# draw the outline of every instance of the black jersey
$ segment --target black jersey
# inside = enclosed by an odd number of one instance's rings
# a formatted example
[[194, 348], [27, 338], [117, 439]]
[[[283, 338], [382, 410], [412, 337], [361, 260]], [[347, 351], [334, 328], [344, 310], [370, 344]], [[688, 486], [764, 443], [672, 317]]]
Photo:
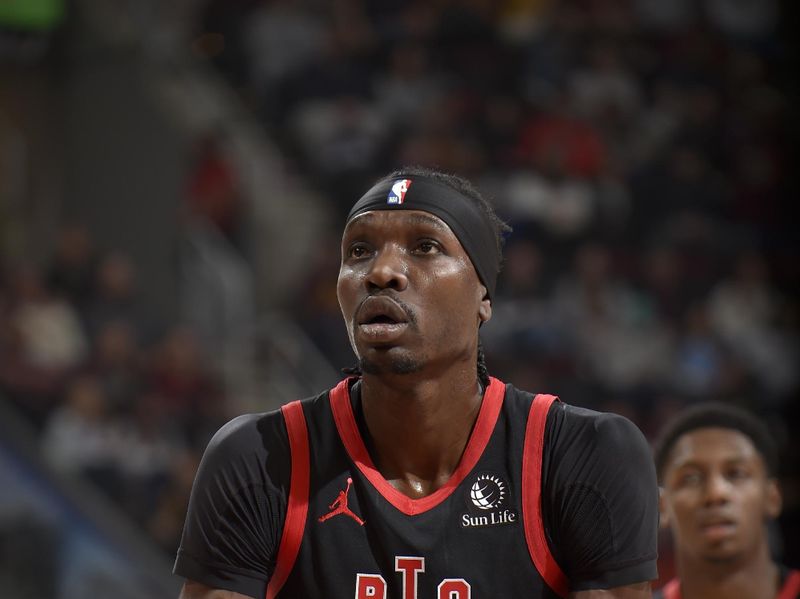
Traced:
[[447, 483], [429, 496], [414, 500], [400, 493], [382, 477], [369, 456], [359, 424], [359, 402], [350, 389], [352, 379], [317, 397], [289, 404], [278, 413], [240, 417], [222, 429], [208, 447], [196, 479], [174, 572], [204, 584], [252, 596], [285, 599], [437, 598], [557, 597], [574, 590], [615, 587], [656, 578], [657, 485], [648, 446], [638, 429], [622, 417], [568, 406], [547, 395], [534, 396], [492, 379], [461, 461]]
[[[780, 580], [778, 593], [774, 599], [796, 599], [800, 598], [800, 571], [796, 570], [790, 570], [782, 566], [780, 572], [781, 577]], [[681, 592], [680, 583], [679, 579], [672, 579], [663, 587], [653, 593], [653, 599], [683, 599]]]

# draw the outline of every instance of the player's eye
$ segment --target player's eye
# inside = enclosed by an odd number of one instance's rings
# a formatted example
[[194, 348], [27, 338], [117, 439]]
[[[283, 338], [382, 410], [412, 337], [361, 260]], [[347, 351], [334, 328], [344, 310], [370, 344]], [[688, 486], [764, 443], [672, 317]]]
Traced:
[[740, 467], [734, 467], [728, 470], [727, 475], [728, 479], [733, 480], [743, 480], [749, 478], [750, 474], [746, 468]]
[[441, 252], [441, 248], [438, 243], [432, 240], [423, 240], [419, 242], [414, 251], [420, 254], [433, 254]]
[[678, 482], [679, 486], [686, 487], [693, 487], [698, 486], [702, 484], [703, 478], [701, 473], [697, 471], [688, 471], [680, 475]]
[[360, 243], [354, 243], [348, 248], [347, 256], [351, 258], [362, 258], [368, 256], [369, 250], [366, 244]]

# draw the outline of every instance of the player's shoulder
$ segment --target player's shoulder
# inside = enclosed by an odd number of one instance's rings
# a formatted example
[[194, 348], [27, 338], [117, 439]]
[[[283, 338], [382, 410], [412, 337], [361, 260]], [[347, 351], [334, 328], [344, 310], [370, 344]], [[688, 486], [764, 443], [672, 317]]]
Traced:
[[[571, 404], [561, 396], [549, 407], [545, 429], [545, 455], [548, 461], [570, 463], [590, 457], [597, 465], [618, 460], [618, 455], [633, 455], [640, 456], [634, 461], [643, 469], [651, 461], [649, 445], [644, 435], [634, 423], [623, 415], [610, 412], [603, 412]], [[512, 405], [518, 412], [529, 409], [536, 394], [521, 390], [511, 385], [506, 385], [506, 402]], [[525, 421], [528, 416], [518, 413], [519, 420]]]
[[[234, 417], [221, 427], [214, 435], [209, 443], [208, 448], [214, 450], [221, 448], [232, 450], [242, 449], [247, 450], [251, 449], [254, 443], [264, 442], [269, 443], [288, 438], [284, 416], [281, 407], [270, 411], [244, 414]], [[327, 398], [327, 391], [317, 395], [299, 400], [305, 411], [314, 411], [320, 403]]]
[[[622, 415], [610, 412], [602, 412], [570, 404], [562, 398], [557, 396], [558, 400], [552, 403], [547, 416], [547, 429], [551, 437], [558, 437], [564, 435], [572, 436], [585, 434], [594, 438], [602, 438], [613, 444], [623, 444], [629, 442], [632, 438], [646, 442], [644, 436], [634, 423]], [[532, 402], [537, 395], [547, 395], [547, 393], [532, 393], [506, 384], [506, 403], [517, 409], [528, 410]]]
[[237, 455], [248, 454], [259, 448], [263, 448], [286, 444], [287, 434], [285, 426], [285, 422], [280, 409], [267, 412], [244, 414], [235, 417], [222, 426], [211, 438], [205, 452], [206, 457], [221, 456], [227, 459]]
[[632, 421], [622, 415], [583, 408], [559, 402], [551, 408], [545, 433], [545, 460], [554, 466], [553, 474], [559, 473], [572, 482], [577, 475], [585, 483], [601, 487], [605, 484], [596, 477], [607, 477], [620, 481], [628, 481], [630, 489], [657, 488], [655, 473], [650, 447], [644, 435]]
[[631, 443], [646, 445], [647, 441], [638, 427], [630, 420], [624, 416], [611, 412], [602, 412], [570, 404], [560, 401], [554, 403], [548, 415], [548, 428], [552, 436], [556, 437], [567, 436], [572, 438], [579, 437], [592, 438], [596, 443], [607, 445], [611, 448], [621, 449], [629, 447]]

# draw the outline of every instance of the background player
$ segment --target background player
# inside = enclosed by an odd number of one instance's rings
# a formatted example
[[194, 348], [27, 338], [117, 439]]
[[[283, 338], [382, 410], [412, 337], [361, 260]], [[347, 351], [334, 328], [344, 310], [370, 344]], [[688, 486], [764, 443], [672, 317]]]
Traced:
[[661, 525], [671, 529], [675, 544], [678, 578], [671, 581], [656, 595], [666, 599], [735, 598], [742, 599], [793, 599], [800, 596], [800, 572], [788, 570], [773, 561], [770, 552], [767, 522], [780, 514], [782, 499], [777, 483], [777, 450], [765, 425], [744, 410], [713, 402], [692, 407], [679, 414], [665, 428], [654, 455], [661, 486]]

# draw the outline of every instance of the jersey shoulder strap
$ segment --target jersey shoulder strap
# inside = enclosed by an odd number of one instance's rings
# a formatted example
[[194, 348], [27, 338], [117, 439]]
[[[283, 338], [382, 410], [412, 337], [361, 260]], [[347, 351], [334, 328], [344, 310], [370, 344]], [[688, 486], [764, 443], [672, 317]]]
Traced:
[[[777, 599], [796, 599], [800, 594], [800, 571], [794, 570], [789, 573], [776, 598]], [[680, 583], [678, 579], [671, 579], [661, 590], [664, 599], [681, 599], [680, 587]]]
[[680, 586], [680, 582], [677, 578], [673, 578], [664, 585], [661, 590], [664, 599], [681, 599]]
[[293, 567], [298, 554], [304, 531], [307, 516], [310, 484], [310, 457], [308, 431], [301, 401], [295, 401], [285, 405], [281, 409], [287, 428], [291, 457], [291, 469], [290, 490], [284, 524], [274, 571], [267, 588], [266, 599], [274, 599], [285, 583]]
[[545, 534], [541, 506], [542, 463], [543, 459], [545, 430], [548, 411], [557, 397], [550, 395], [540, 394], [535, 396], [530, 408], [526, 426], [522, 465], [522, 506], [525, 537], [532, 560], [536, 568], [548, 586], [561, 597], [566, 597], [569, 591], [568, 580], [551, 553]]
[[777, 599], [795, 599], [800, 596], [800, 571], [796, 570], [792, 570], [787, 577], [778, 595]]

